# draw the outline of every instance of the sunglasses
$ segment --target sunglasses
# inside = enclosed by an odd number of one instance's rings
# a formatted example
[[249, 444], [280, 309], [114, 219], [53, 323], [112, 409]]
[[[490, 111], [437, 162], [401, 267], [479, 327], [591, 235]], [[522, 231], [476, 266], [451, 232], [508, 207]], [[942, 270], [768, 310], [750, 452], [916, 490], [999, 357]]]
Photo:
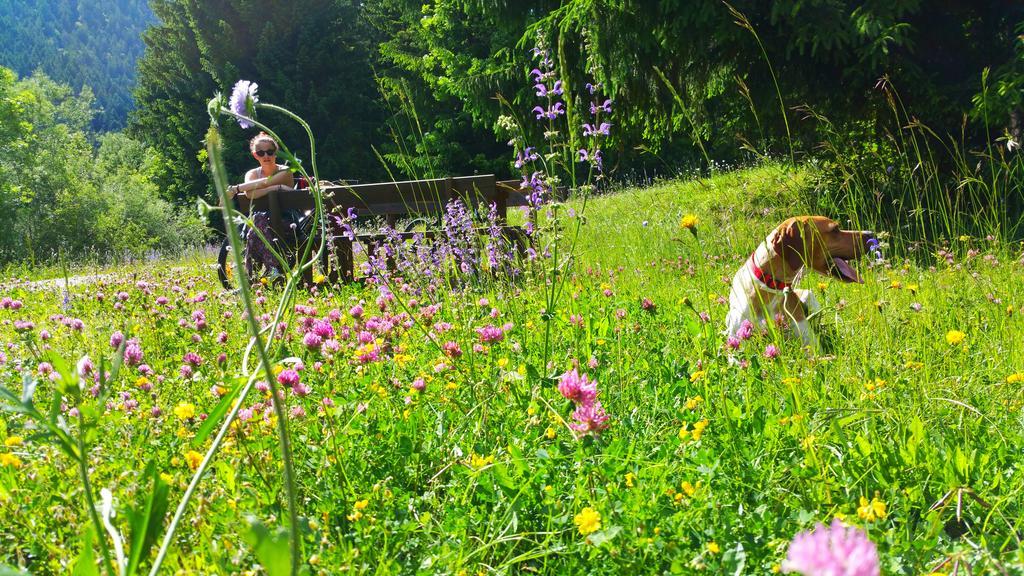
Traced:
[[255, 153], [258, 157], [268, 156], [272, 157], [276, 155], [276, 149], [271, 149], [267, 150], [256, 150]]

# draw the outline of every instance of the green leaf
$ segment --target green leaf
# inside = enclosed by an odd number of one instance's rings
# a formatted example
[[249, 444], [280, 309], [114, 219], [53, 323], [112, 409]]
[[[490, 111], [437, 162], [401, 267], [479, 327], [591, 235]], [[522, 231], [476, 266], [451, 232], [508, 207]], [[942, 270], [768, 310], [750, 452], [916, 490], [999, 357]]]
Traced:
[[154, 461], [149, 461], [142, 478], [150, 480], [150, 490], [144, 493], [140, 507], [131, 509], [128, 514], [131, 527], [131, 549], [126, 574], [130, 576], [136, 572], [163, 531], [164, 521], [168, 506], [168, 497], [169, 487], [162, 481]]
[[871, 443], [867, 438], [863, 436], [858, 434], [855, 439], [858, 445], [859, 450], [863, 456], [868, 457], [873, 453], [873, 447]]
[[214, 409], [209, 413], [207, 418], [200, 427], [194, 439], [193, 444], [198, 446], [203, 444], [212, 432], [219, 424], [221, 420], [229, 410], [233, 402], [245, 386], [236, 384], [228, 393], [224, 395]]
[[0, 387], [0, 399], [4, 400], [7, 402], [0, 405], [0, 409], [11, 412], [20, 413], [28, 415], [35, 416], [35, 412], [34, 408], [21, 402], [19, 396], [6, 388]]
[[731, 569], [734, 576], [739, 576], [744, 573], [745, 565], [747, 556], [742, 543], [737, 543], [736, 547], [726, 550], [723, 554], [722, 561], [722, 565]]
[[75, 566], [72, 573], [73, 576], [99, 576], [99, 571], [93, 549], [94, 536], [92, 526], [88, 524], [81, 535], [81, 549], [75, 562]]
[[696, 336], [700, 334], [701, 330], [701, 325], [696, 315], [687, 314], [683, 314], [682, 320], [687, 333], [691, 336]]
[[22, 404], [30, 405], [38, 382], [31, 372], [26, 371], [23, 378], [23, 391], [20, 400]]
[[257, 518], [250, 515], [247, 519], [249, 525], [249, 529], [246, 534], [246, 540], [252, 548], [256, 557], [269, 576], [290, 576], [290, 553], [288, 535], [288, 530], [282, 527], [271, 530]]
[[614, 525], [616, 526], [611, 526], [603, 530], [595, 532], [587, 536], [587, 540], [596, 547], [599, 547], [615, 538], [622, 530], [621, 526]]

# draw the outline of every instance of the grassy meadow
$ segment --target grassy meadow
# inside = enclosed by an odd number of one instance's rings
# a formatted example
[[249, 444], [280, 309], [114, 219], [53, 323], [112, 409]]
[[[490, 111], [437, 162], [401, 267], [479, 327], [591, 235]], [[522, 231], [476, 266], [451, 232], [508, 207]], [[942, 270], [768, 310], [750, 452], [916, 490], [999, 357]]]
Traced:
[[[852, 286], [814, 275], [803, 278], [823, 303], [821, 354], [810, 356], [794, 341], [755, 333], [728, 362], [723, 328], [731, 276], [767, 233], [784, 218], [809, 211], [807, 176], [770, 165], [692, 181], [671, 181], [569, 203], [561, 209], [561, 256], [575, 243], [573, 260], [555, 283], [543, 258], [517, 282], [486, 281], [443, 290], [320, 285], [286, 303], [273, 356], [288, 416], [304, 564], [310, 574], [762, 574], [779, 571], [792, 535], [837, 518], [862, 528], [879, 549], [883, 574], [1024, 573], [1024, 266], [1020, 246], [968, 235], [857, 265], [866, 283]], [[165, 528], [245, 380], [248, 335], [238, 294], [222, 291], [209, 264], [193, 259], [177, 266], [133, 266], [99, 283], [43, 291], [13, 280], [0, 287], [0, 383], [12, 393], [0, 418], [0, 563], [38, 574], [148, 571]], [[163, 564], [163, 572], [187, 574], [280, 574], [288, 571], [286, 499], [275, 414], [266, 382], [248, 392], [189, 502]], [[573, 407], [556, 386], [572, 368], [594, 381], [608, 421], [587, 434], [573, 429]], [[260, 323], [271, 326], [279, 293], [261, 286], [256, 302]], [[95, 376], [116, 358], [119, 344], [126, 358], [110, 381]], [[697, 215], [695, 234], [679, 225], [688, 214]], [[893, 230], [893, 246], [914, 242]], [[94, 504], [106, 534], [95, 534]]]

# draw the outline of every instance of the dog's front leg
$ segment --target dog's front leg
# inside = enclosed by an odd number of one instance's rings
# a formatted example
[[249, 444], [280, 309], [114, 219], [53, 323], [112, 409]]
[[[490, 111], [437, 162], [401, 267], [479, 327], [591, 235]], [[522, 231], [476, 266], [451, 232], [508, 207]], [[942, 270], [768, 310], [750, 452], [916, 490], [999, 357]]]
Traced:
[[[785, 296], [784, 307], [786, 313], [792, 321], [794, 329], [801, 340], [803, 346], [808, 348], [813, 352], [819, 351], [819, 342], [817, 337], [809, 322], [802, 295], [797, 293], [792, 291], [788, 291]], [[817, 300], [813, 299], [813, 304], [817, 304]], [[803, 295], [806, 299], [807, 294]], [[820, 309], [820, 305], [816, 306]]]

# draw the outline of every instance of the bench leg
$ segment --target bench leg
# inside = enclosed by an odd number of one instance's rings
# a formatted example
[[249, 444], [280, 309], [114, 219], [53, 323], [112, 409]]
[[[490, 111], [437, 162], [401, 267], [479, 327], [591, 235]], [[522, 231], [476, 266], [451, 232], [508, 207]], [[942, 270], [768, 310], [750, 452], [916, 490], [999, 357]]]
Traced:
[[327, 257], [327, 271], [326, 275], [329, 281], [333, 283], [342, 282], [348, 283], [354, 281], [354, 264], [353, 245], [352, 241], [344, 237], [336, 236], [332, 242], [333, 246], [330, 247], [335, 261], [332, 264]]

